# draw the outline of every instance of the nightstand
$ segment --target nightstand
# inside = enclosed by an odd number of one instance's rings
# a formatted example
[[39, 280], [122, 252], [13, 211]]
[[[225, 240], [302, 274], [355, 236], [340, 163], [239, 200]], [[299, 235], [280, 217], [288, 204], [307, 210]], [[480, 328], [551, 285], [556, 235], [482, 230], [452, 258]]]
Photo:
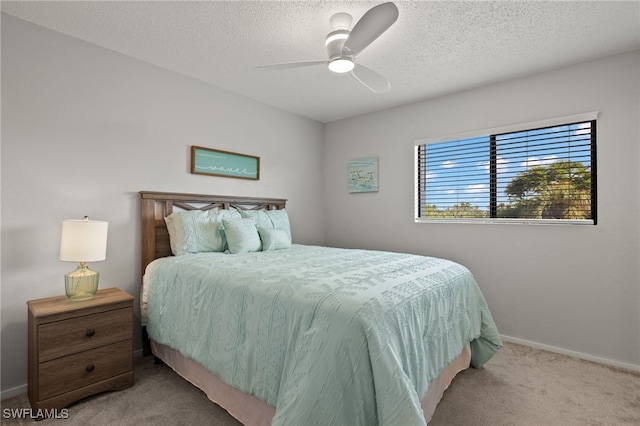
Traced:
[[71, 301], [65, 296], [61, 296], [29, 301], [28, 306], [28, 396], [33, 409], [60, 409], [87, 396], [109, 390], [121, 390], [132, 386], [134, 382], [133, 367], [133, 297], [117, 288], [110, 288], [98, 291], [93, 298], [83, 301]]

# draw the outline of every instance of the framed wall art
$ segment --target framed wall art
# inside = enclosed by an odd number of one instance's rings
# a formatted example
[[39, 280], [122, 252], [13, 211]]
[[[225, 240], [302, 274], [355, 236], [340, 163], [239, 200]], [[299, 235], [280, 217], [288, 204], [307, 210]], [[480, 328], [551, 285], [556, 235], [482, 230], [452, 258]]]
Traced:
[[196, 174], [237, 178], [255, 180], [259, 180], [260, 172], [260, 159], [259, 157], [197, 146], [192, 146], [191, 153], [191, 173]]
[[370, 158], [366, 158], [349, 161], [349, 193], [368, 192], [378, 192], [378, 157], [372, 157]]

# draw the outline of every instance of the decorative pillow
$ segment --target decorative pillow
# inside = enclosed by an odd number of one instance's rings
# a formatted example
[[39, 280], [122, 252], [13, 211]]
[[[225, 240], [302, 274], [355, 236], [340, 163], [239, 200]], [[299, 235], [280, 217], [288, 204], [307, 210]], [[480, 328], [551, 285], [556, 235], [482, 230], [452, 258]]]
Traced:
[[242, 218], [228, 219], [224, 218], [222, 222], [222, 227], [224, 231], [229, 252], [233, 254], [237, 254], [260, 251], [262, 248], [262, 244], [254, 220], [250, 218]]
[[219, 212], [215, 211], [190, 210], [173, 213], [165, 218], [170, 238], [170, 242], [172, 253], [177, 256], [192, 253], [217, 251], [216, 252], [224, 251], [225, 246], [224, 235], [219, 228], [222, 219], [218, 217]]
[[268, 251], [286, 249], [291, 247], [291, 239], [285, 230], [281, 229], [271, 228], [265, 228], [257, 225], [257, 229], [262, 242], [262, 251]]
[[291, 235], [290, 224], [287, 212], [284, 208], [280, 210], [241, 210], [239, 211], [242, 217], [254, 219], [256, 226], [260, 226], [264, 228], [272, 228], [281, 229], [285, 231], [291, 240]]

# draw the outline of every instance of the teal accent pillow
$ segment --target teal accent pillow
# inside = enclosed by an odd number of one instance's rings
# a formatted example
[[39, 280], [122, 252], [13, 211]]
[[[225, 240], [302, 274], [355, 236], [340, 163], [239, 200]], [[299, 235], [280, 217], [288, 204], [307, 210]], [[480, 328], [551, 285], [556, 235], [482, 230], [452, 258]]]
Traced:
[[223, 252], [226, 248], [225, 236], [220, 228], [220, 224], [224, 218], [241, 217], [237, 211], [225, 210], [210, 210], [206, 211], [196, 210], [182, 211], [173, 213], [165, 218], [165, 222], [169, 233], [171, 249], [172, 253], [177, 256], [191, 253], [210, 252]]
[[260, 238], [262, 242], [262, 251], [268, 251], [286, 249], [291, 247], [291, 239], [285, 230], [281, 229], [270, 228], [266, 228], [259, 226], [257, 228]]
[[222, 222], [222, 227], [225, 235], [229, 253], [236, 254], [246, 253], [260, 251], [262, 248], [261, 240], [254, 220], [250, 218], [244, 218], [228, 219], [224, 218]]
[[260, 226], [264, 228], [272, 228], [281, 229], [285, 231], [291, 240], [290, 223], [286, 209], [282, 209], [280, 210], [239, 210], [240, 214], [245, 218], [250, 218], [254, 219], [256, 226]]

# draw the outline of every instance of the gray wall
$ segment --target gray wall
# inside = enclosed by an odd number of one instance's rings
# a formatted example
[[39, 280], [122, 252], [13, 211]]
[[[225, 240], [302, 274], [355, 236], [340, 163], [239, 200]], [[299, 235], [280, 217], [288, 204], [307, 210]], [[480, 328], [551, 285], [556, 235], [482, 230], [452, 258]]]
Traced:
[[[58, 260], [62, 220], [85, 216], [109, 222], [107, 260], [90, 265], [101, 273], [101, 288], [116, 286], [137, 296], [140, 282], [139, 215], [138, 191], [147, 190], [287, 198], [294, 242], [316, 244], [324, 243], [322, 191], [323, 126], [317, 122], [265, 106], [243, 97], [3, 14], [2, 19], [2, 124], [1, 179], [2, 186], [1, 261], [1, 364], [3, 398], [15, 391], [26, 391], [27, 371], [27, 300], [64, 294], [64, 274], [74, 269], [76, 265]], [[193, 175], [189, 173], [191, 144], [260, 156], [261, 176], [259, 181]]]
[[[640, 370], [640, 262], [639, 153], [640, 52], [636, 51], [444, 97], [328, 124], [325, 131], [325, 204], [333, 207], [326, 212], [326, 243], [330, 245], [404, 251], [453, 259], [469, 266], [483, 290], [501, 333], [527, 343]], [[414, 201], [414, 140], [429, 138], [577, 114], [599, 110], [597, 127], [598, 207], [598, 226], [573, 226], [449, 224], [419, 224], [413, 222]], [[376, 193], [348, 194], [347, 166], [350, 159], [379, 156], [380, 190]]]

